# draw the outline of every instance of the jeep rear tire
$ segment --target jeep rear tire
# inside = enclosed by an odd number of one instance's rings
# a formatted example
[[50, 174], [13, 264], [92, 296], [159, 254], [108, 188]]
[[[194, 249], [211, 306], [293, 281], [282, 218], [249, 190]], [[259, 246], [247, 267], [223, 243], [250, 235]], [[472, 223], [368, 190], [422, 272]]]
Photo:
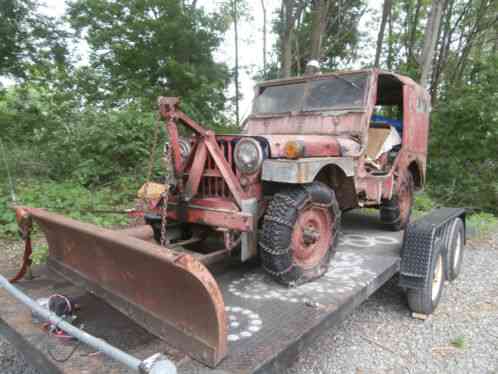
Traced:
[[321, 182], [315, 182], [309, 185], [294, 187], [274, 195], [264, 218], [262, 234], [259, 244], [262, 267], [279, 282], [289, 286], [300, 284], [321, 277], [328, 269], [329, 263], [336, 250], [341, 219], [341, 212], [334, 191]]
[[380, 217], [382, 222], [390, 229], [394, 231], [399, 231], [405, 229], [410, 220], [413, 203], [414, 183], [411, 173], [407, 171], [398, 177], [398, 186], [396, 194], [389, 200], [383, 201], [380, 210]]

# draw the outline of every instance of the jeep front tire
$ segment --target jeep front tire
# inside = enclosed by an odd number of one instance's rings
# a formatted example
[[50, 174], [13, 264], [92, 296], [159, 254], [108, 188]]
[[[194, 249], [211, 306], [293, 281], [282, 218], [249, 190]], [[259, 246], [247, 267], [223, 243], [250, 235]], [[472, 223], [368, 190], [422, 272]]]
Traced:
[[321, 277], [328, 269], [330, 260], [335, 253], [341, 221], [341, 212], [333, 190], [318, 181], [309, 185], [293, 187], [274, 195], [264, 218], [262, 234], [259, 244], [263, 268], [279, 282], [289, 286], [297, 285]]

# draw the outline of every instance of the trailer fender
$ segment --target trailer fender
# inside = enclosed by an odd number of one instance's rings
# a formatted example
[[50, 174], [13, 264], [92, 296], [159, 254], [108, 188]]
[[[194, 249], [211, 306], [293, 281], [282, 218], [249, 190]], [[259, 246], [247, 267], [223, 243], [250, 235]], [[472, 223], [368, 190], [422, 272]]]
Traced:
[[[445, 264], [447, 263], [449, 237], [453, 223], [456, 218], [461, 218], [465, 224], [465, 210], [461, 208], [441, 208], [435, 210], [428, 214], [409, 224], [405, 231], [401, 253], [400, 276], [399, 285], [404, 288], [421, 289], [427, 286], [428, 282], [433, 281], [429, 277], [431, 269], [435, 260], [434, 254], [437, 248], [441, 247]], [[444, 268], [445, 274], [445, 278], [448, 279], [448, 270], [446, 264]]]

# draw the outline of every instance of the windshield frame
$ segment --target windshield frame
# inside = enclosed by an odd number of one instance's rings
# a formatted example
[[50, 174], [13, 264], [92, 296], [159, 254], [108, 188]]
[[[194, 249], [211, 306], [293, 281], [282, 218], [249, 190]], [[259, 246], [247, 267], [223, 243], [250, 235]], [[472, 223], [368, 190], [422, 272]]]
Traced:
[[[255, 91], [259, 93], [254, 97], [252, 104], [252, 109], [250, 117], [278, 117], [292, 115], [303, 115], [316, 113], [351, 112], [362, 112], [366, 110], [367, 102], [371, 84], [372, 71], [367, 70], [361, 70], [359, 71], [337, 72], [311, 76], [306, 77], [306, 76], [295, 78], [279, 80], [268, 81], [257, 85]], [[327, 107], [316, 109], [309, 109], [305, 110], [305, 101], [308, 95], [307, 92], [311, 83], [315, 81], [326, 80], [333, 80], [347, 78], [347, 76], [356, 75], [360, 75], [365, 74], [365, 85], [363, 89], [363, 94], [362, 103], [358, 105], [351, 105]], [[263, 90], [270, 87], [296, 85], [305, 83], [303, 96], [301, 101], [301, 105], [302, 110], [297, 111], [279, 112], [254, 113], [257, 98], [261, 95]]]

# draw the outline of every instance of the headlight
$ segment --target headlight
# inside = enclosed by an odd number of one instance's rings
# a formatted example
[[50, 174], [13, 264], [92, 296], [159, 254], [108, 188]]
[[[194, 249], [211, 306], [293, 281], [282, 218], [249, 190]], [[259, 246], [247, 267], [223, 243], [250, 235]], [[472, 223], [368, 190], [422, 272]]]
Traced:
[[250, 174], [254, 173], [259, 170], [263, 161], [263, 151], [259, 143], [255, 139], [249, 138], [244, 138], [239, 141], [235, 147], [234, 152], [234, 160], [237, 167], [243, 174]]
[[[190, 155], [192, 148], [190, 141], [188, 139], [180, 138], [179, 137], [178, 143], [181, 157], [184, 162], [187, 161]], [[169, 142], [165, 144], [164, 149], [164, 154], [165, 154], [169, 153], [171, 149], [171, 144], [170, 146]]]
[[189, 157], [192, 149], [190, 141], [186, 139], [182, 138], [179, 139], [179, 144], [180, 154], [183, 160], [186, 161]]

